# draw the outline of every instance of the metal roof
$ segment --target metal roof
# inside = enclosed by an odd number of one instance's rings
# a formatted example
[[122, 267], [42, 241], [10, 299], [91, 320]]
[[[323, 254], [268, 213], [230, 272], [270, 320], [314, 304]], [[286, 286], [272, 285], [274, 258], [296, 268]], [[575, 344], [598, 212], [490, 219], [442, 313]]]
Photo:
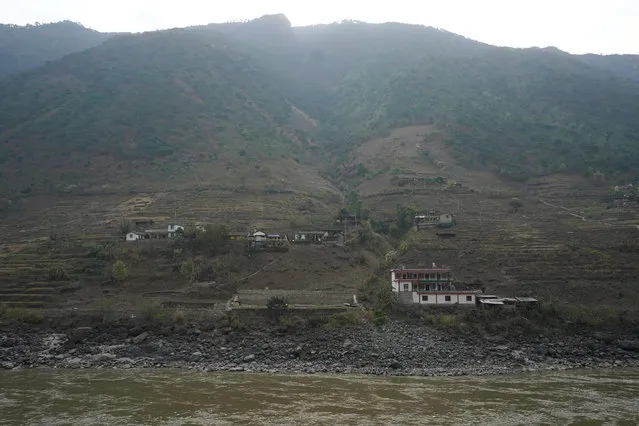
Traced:
[[521, 302], [538, 302], [538, 299], [531, 297], [515, 297], [516, 301]]
[[481, 299], [480, 298], [479, 303], [489, 305], [504, 305], [504, 301], [500, 299]]

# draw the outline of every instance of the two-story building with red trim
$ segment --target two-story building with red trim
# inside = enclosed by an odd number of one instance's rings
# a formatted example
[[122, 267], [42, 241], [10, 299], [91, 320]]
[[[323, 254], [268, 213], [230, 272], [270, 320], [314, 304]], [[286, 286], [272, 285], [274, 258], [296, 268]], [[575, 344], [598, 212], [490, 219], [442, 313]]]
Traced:
[[437, 267], [434, 263], [432, 268], [400, 268], [391, 270], [391, 280], [392, 290], [397, 293], [401, 302], [428, 305], [452, 305], [457, 304], [475, 306], [477, 294], [481, 294], [481, 290], [473, 289], [455, 281], [451, 269], [446, 267]]

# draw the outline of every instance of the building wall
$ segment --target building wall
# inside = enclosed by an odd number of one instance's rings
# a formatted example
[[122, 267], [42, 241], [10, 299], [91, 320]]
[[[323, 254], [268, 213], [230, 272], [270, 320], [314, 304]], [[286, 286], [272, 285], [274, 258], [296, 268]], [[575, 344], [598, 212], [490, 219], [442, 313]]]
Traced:
[[140, 237], [138, 234], [136, 234], [132, 233], [128, 233], [126, 236], [126, 241], [135, 241], [141, 238]]
[[[414, 292], [414, 303], [430, 305], [451, 305], [455, 304], [464, 305], [475, 305], [475, 301], [476, 293], [420, 293]], [[423, 300], [423, 296], [427, 296], [429, 300]], [[450, 297], [450, 300], [446, 300], [446, 296]], [[467, 296], [471, 298], [467, 301]]]

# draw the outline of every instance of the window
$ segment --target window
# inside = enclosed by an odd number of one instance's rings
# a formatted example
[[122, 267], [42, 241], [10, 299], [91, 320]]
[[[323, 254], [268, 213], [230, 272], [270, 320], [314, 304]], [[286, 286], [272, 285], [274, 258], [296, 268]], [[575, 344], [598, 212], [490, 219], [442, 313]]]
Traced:
[[420, 273], [419, 275], [419, 279], [424, 279], [424, 273]]
[[446, 302], [450, 302], [451, 300], [451, 296], [445, 296], [445, 300]]
[[422, 295], [421, 298], [422, 302], [427, 302], [428, 300], [428, 295]]
[[472, 296], [466, 296], [466, 301], [468, 302], [472, 302]]
[[405, 279], [406, 279], [406, 274], [404, 274], [406, 273], [402, 274], [402, 278]]
[[409, 285], [408, 283], [404, 283], [403, 286], [403, 291], [409, 291]]

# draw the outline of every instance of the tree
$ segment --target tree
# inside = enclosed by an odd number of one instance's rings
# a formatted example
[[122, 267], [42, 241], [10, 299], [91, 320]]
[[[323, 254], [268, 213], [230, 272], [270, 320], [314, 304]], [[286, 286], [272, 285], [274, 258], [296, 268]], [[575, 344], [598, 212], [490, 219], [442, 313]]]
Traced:
[[509, 204], [510, 206], [511, 212], [514, 213], [518, 212], [523, 206], [522, 202], [518, 199], [515, 198], [511, 200]]
[[404, 234], [410, 230], [413, 225], [416, 211], [413, 207], [404, 205], [398, 205], [396, 212], [396, 218], [397, 232], [400, 234], [395, 236], [400, 236]]
[[200, 269], [199, 265], [194, 260], [190, 259], [189, 261], [183, 262], [180, 266], [180, 273], [184, 278], [188, 279], [189, 283], [192, 284], [198, 280], [200, 273]]
[[288, 303], [285, 297], [276, 296], [272, 296], [267, 302], [266, 307], [270, 315], [278, 322], [283, 314], [288, 310]]
[[204, 249], [211, 255], [215, 255], [224, 252], [228, 245], [228, 237], [229, 231], [227, 227], [223, 225], [207, 225], [203, 233], [198, 234], [196, 238], [200, 246]]
[[118, 260], [113, 264], [112, 269], [112, 278], [117, 281], [120, 282], [124, 281], [128, 276], [128, 272], [127, 268], [125, 264], [122, 260]]
[[132, 227], [132, 226], [131, 222], [123, 218], [119, 223], [119, 227], [120, 233], [125, 235], [131, 231]]
[[64, 267], [60, 266], [56, 266], [49, 269], [48, 274], [49, 281], [59, 281], [68, 279], [68, 275]]

